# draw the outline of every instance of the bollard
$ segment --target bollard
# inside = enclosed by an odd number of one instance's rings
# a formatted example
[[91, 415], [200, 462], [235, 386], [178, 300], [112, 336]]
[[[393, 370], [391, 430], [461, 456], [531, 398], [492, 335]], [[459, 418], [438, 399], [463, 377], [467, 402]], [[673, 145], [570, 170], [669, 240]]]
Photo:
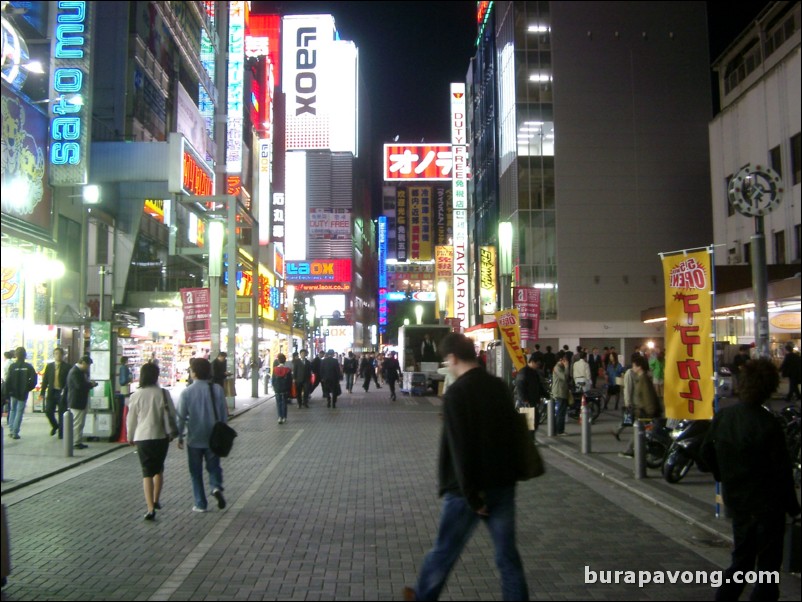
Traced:
[[547, 433], [548, 437], [554, 437], [556, 433], [555, 400], [552, 398], [547, 401]]
[[642, 479], [646, 477], [646, 446], [644, 422], [636, 419], [633, 424], [634, 432], [634, 475], [635, 479]]
[[586, 455], [591, 453], [591, 407], [587, 404], [586, 395], [582, 396], [580, 420], [581, 426], [581, 454]]
[[69, 408], [62, 415], [63, 429], [64, 455], [66, 457], [74, 457], [73, 436], [73, 429], [74, 417]]

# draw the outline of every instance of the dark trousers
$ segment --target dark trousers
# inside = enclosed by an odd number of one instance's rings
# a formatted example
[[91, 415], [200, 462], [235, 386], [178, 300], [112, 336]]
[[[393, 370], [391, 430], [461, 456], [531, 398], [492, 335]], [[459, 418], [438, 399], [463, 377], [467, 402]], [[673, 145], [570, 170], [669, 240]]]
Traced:
[[370, 384], [371, 380], [375, 378], [375, 373], [368, 372], [365, 376], [363, 387], [366, 392], [368, 391]]
[[61, 390], [51, 389], [46, 399], [45, 410], [46, 417], [50, 423], [52, 428], [61, 430], [59, 425], [61, 417], [56, 415], [57, 411], [60, 415], [62, 413], [59, 409], [61, 402], [62, 392]]
[[346, 389], [349, 393], [352, 392], [353, 386], [355, 379], [355, 374], [353, 373], [347, 373], [345, 374], [346, 382]]
[[791, 401], [794, 396], [798, 399], [802, 399], [802, 397], [800, 394], [800, 383], [799, 379], [793, 377], [789, 377], [789, 388], [788, 393], [785, 399], [787, 401]]
[[336, 407], [337, 400], [340, 393], [341, 393], [341, 389], [338, 381], [325, 381], [322, 383], [323, 393], [324, 396], [327, 400], [327, 406]]
[[301, 407], [302, 405], [308, 407], [309, 399], [311, 392], [311, 384], [308, 379], [302, 383], [296, 383], [296, 395], [298, 406]]
[[395, 379], [389, 379], [385, 381], [388, 385], [390, 390], [391, 395], [391, 399], [395, 399], [396, 397], [395, 387], [396, 381]]
[[[781, 569], [785, 526], [785, 516], [783, 512], [778, 511], [757, 515], [746, 513], [733, 513], [733, 531], [734, 545], [732, 553], [732, 565], [724, 572], [723, 582], [716, 594], [716, 601], [737, 600], [745, 588], [744, 573], [737, 576], [741, 583], [735, 583], [734, 575], [740, 571], [777, 571], [778, 575]], [[757, 583], [750, 597], [751, 600], [779, 600], [779, 583]]]

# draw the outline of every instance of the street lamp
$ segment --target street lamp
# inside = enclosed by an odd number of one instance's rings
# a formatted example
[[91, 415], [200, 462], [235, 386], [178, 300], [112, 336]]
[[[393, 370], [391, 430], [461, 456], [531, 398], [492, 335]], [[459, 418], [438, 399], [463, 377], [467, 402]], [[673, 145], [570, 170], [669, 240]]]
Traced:
[[289, 311], [290, 333], [289, 352], [291, 357], [294, 347], [294, 311], [295, 289], [294, 285], [288, 285], [285, 287], [286, 293], [286, 301]]
[[[498, 238], [500, 257], [501, 295], [501, 309], [511, 309], [511, 304], [512, 250], [513, 230], [511, 222], [499, 222]], [[507, 353], [502, 353], [502, 372], [501, 376], [509, 386], [510, 383], [511, 365], [511, 359]]]
[[[314, 339], [314, 326], [316, 314], [316, 306], [310, 303], [307, 307], [306, 314], [310, 332], [311, 332], [311, 338]], [[315, 351], [314, 347], [315, 347], [313, 342], [310, 346], [312, 351]]]
[[323, 333], [323, 346], [325, 352], [326, 350], [327, 344], [326, 340], [328, 335], [328, 332], [329, 320], [326, 318], [322, 320]]
[[225, 235], [225, 227], [222, 221], [213, 220], [208, 223], [209, 263], [208, 267], [210, 294], [211, 324], [211, 346], [213, 353], [217, 353], [220, 349], [220, 283], [223, 265], [223, 254]]
[[448, 283], [444, 280], [440, 280], [437, 285], [438, 299], [439, 307], [440, 323], [444, 325], [445, 323], [448, 288]]
[[418, 325], [422, 324], [423, 309], [422, 305], [419, 304], [415, 306], [415, 313]]

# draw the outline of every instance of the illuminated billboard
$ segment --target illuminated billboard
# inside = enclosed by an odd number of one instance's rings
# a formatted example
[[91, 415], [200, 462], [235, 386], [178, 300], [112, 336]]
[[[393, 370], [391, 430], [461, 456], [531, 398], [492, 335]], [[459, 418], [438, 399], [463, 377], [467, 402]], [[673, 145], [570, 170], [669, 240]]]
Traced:
[[243, 124], [245, 100], [244, 86], [245, 44], [245, 25], [246, 1], [231, 1], [229, 11], [229, 31], [228, 68], [226, 168], [227, 173], [242, 173], [242, 148]]
[[316, 259], [305, 261], [285, 261], [286, 281], [290, 283], [350, 283], [352, 278], [352, 259]]
[[282, 89], [286, 96], [285, 114], [286, 128], [286, 150], [328, 149], [334, 152], [350, 152], [357, 156], [357, 113], [358, 51], [353, 42], [338, 40], [334, 19], [331, 15], [298, 15], [283, 17], [283, 38]]
[[214, 194], [215, 186], [215, 174], [213, 168], [206, 163], [200, 155], [181, 134], [173, 133], [170, 134], [168, 191], [178, 193], [182, 193], [195, 196], [208, 196]]
[[[292, 233], [292, 236], [284, 236], [284, 243], [285, 255], [286, 259], [301, 260], [306, 259], [307, 247], [307, 164], [306, 153], [301, 151], [286, 152], [285, 161], [285, 192], [283, 200], [285, 204], [281, 211], [285, 221], [283, 231]], [[276, 211], [274, 207], [273, 218], [276, 219]]]
[[429, 145], [403, 144], [385, 144], [383, 157], [384, 165], [384, 181], [395, 181], [399, 180], [412, 181], [450, 181], [452, 177], [452, 149], [450, 144], [443, 143]]

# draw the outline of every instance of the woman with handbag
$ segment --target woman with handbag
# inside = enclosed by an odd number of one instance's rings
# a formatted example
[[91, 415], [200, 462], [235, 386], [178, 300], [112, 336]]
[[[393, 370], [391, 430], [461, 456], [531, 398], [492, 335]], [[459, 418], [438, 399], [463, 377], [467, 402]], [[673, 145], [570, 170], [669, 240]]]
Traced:
[[132, 445], [136, 445], [143, 474], [143, 487], [147, 510], [144, 519], [152, 522], [155, 518], [155, 511], [161, 508], [159, 500], [163, 484], [164, 465], [170, 441], [178, 434], [176, 414], [170, 394], [158, 385], [160, 368], [154, 363], [145, 363], [140, 370], [139, 389], [130, 397], [127, 424], [128, 441]]
[[625, 372], [624, 368], [619, 361], [617, 353], [610, 352], [606, 366], [607, 380], [607, 397], [605, 401], [604, 410], [608, 408], [610, 398], [614, 395], [616, 395], [615, 410], [618, 410], [619, 401], [621, 394], [621, 386], [623, 383], [623, 377]]
[[[649, 370], [648, 360], [643, 356], [637, 353], [632, 356], [632, 369], [627, 372], [633, 374], [633, 387], [631, 395], [628, 399], [633, 412], [634, 420], [645, 422], [655, 421], [657, 423], [662, 420], [663, 414], [662, 405], [655, 389]], [[634, 433], [625, 451], [618, 454], [622, 457], [634, 457]]]

